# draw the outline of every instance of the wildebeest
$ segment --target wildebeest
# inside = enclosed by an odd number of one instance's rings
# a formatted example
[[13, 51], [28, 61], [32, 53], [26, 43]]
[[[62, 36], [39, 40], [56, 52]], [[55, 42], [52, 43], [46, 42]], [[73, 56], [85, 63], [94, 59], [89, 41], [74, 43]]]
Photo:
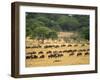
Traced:
[[75, 44], [74, 47], [77, 47], [78, 45], [79, 44]]
[[73, 52], [69, 54], [69, 56], [73, 56], [74, 54], [74, 52]]
[[59, 53], [62, 53], [62, 51], [59, 51]]
[[42, 55], [38, 58], [44, 58], [46, 56]]
[[64, 55], [62, 54], [51, 54], [47, 56], [49, 57], [47, 58], [55, 58], [62, 57]]
[[26, 48], [31, 48], [31, 46], [26, 46]]
[[77, 56], [81, 56], [83, 54], [81, 53], [77, 53]]
[[87, 49], [87, 51], [90, 51], [90, 49]]
[[50, 54], [53, 53], [51, 52], [53, 51], [49, 51], [45, 53]]
[[32, 54], [36, 54], [35, 50], [34, 52], [33, 50]]
[[68, 51], [69, 50], [64, 50], [63, 53], [67, 53]]
[[73, 50], [67, 50], [68, 53], [73, 52]]
[[37, 59], [39, 57], [37, 55], [33, 55], [32, 58], [33, 59]]
[[43, 52], [41, 51], [39, 52], [37, 53], [39, 54], [43, 54]]
[[59, 46], [60, 45], [55, 45], [55, 48], [58, 48]]
[[83, 55], [89, 55], [89, 52], [87, 52]]
[[76, 50], [72, 50], [72, 52], [76, 52], [78, 50], [74, 49]]
[[26, 59], [30, 59], [32, 57], [30, 56], [26, 56]]
[[72, 47], [71, 43], [70, 45], [69, 43], [68, 47]]
[[65, 47], [67, 45], [61, 45], [61, 47]]

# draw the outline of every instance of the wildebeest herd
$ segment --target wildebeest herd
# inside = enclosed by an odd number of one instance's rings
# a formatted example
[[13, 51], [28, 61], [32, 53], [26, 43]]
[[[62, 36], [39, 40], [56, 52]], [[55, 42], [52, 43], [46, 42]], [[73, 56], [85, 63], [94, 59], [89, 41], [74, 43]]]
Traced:
[[[89, 48], [83, 48], [82, 50], [82, 47], [89, 46], [88, 42], [87, 44], [70, 44], [66, 45], [66, 44], [61, 45], [63, 44], [59, 45], [42, 45], [44, 46], [40, 45], [26, 46], [26, 49], [31, 49], [29, 48], [34, 49], [30, 52], [27, 52], [26, 55], [26, 59], [42, 59], [46, 57], [49, 59], [55, 58], [59, 58], [64, 57], [65, 53], [66, 54], [70, 57], [71, 56], [78, 56], [76, 57], [81, 56], [85, 56], [89, 55], [89, 50], [90, 52]], [[79, 48], [77, 49], [73, 49], [73, 47], [80, 47], [80, 50]], [[36, 49], [41, 49], [41, 51], [33, 51]], [[48, 50], [45, 51], [44, 49], [50, 49], [47, 51]], [[61, 49], [62, 47], [62, 50], [59, 50], [59, 47]], [[57, 50], [54, 50], [55, 49]]]
[[89, 42], [81, 42], [77, 43], [73, 42], [71, 43], [62, 41], [56, 40], [55, 41], [51, 40], [52, 41], [45, 40], [44, 43], [40, 43], [39, 41], [35, 40], [27, 40], [26, 43], [26, 67], [42, 66], [46, 66], [59, 65], [63, 65], [78, 64], [89, 64], [89, 57], [90, 53]]

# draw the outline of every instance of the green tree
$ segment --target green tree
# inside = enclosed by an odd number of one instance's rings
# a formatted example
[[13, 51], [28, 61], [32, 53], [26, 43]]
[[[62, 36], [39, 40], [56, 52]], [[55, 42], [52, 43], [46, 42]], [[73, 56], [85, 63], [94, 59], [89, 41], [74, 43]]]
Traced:
[[50, 29], [46, 27], [36, 27], [33, 32], [34, 32], [33, 35], [35, 34], [35, 36], [39, 41], [41, 39], [44, 44], [44, 39], [46, 39], [49, 31], [50, 31]]
[[89, 40], [89, 28], [87, 27], [83, 27], [80, 32], [81, 37], [84, 39]]
[[74, 31], [78, 29], [80, 25], [80, 24], [77, 19], [72, 16], [66, 16], [65, 15], [61, 16], [58, 20], [58, 22], [64, 31]]

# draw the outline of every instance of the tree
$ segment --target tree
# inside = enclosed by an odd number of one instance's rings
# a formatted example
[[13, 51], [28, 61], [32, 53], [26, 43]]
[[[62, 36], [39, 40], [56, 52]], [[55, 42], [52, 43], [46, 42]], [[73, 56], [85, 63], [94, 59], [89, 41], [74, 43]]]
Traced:
[[26, 36], [30, 36], [35, 37], [31, 34], [35, 33], [33, 32], [35, 28], [43, 26], [44, 26], [46, 25], [42, 22], [34, 19], [26, 19]]
[[87, 27], [83, 27], [80, 32], [81, 37], [84, 39], [89, 40], [89, 28]]
[[41, 39], [44, 44], [44, 39], [46, 39], [49, 31], [50, 31], [50, 29], [46, 27], [38, 27], [36, 28], [35, 28], [33, 32], [34, 32], [33, 35], [35, 34], [37, 36], [35, 36], [39, 41]]
[[61, 16], [58, 20], [58, 22], [61, 27], [64, 31], [74, 31], [78, 29], [80, 25], [80, 24], [77, 19], [72, 16], [68, 16], [65, 15]]
[[47, 35], [47, 38], [56, 39], [58, 38], [57, 32], [54, 30], [50, 30]]

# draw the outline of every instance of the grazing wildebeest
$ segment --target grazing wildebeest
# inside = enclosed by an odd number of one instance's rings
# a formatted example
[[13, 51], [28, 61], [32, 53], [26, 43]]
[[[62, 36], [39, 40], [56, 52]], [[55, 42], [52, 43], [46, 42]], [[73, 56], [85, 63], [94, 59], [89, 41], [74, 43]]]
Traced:
[[63, 53], [67, 53], [68, 51], [69, 50], [64, 50]]
[[60, 45], [55, 45], [55, 48], [58, 48], [59, 46]]
[[42, 55], [38, 58], [44, 58], [46, 56]]
[[30, 56], [26, 56], [26, 59], [30, 59], [32, 57]]
[[71, 43], [70, 45], [69, 43], [68, 47], [72, 47]]
[[62, 57], [64, 55], [62, 54], [58, 54], [58, 57]]
[[72, 52], [76, 52], [78, 50], [74, 49], [76, 50], [72, 50]]
[[75, 44], [74, 47], [77, 47], [78, 45], [79, 44]]
[[48, 48], [47, 44], [45, 47], [44, 45], [44, 48]]
[[77, 56], [81, 56], [83, 54], [81, 53], [77, 53]]
[[41, 48], [43, 46], [38, 45], [38, 48]]
[[33, 50], [32, 54], [36, 54], [35, 50], [34, 52]]
[[89, 52], [87, 52], [83, 55], [89, 55]]
[[53, 51], [49, 51], [45, 53], [50, 54], [53, 53], [51, 52]]
[[73, 56], [74, 54], [74, 52], [73, 52], [69, 54], [69, 56]]
[[33, 55], [32, 57], [33, 59], [37, 59], [39, 57], [37, 55]]
[[62, 53], [62, 51], [59, 51], [59, 53]]
[[48, 55], [48, 58], [53, 58], [54, 56], [55, 55], [52, 54]]
[[26, 48], [31, 48], [31, 46], [26, 46]]
[[73, 52], [73, 50], [67, 50], [68, 53]]
[[39, 52], [37, 53], [39, 54], [43, 54], [43, 52], [41, 51]]
[[87, 51], [90, 51], [90, 49], [87, 49]]
[[81, 49], [77, 51], [82, 52], [86, 51], [86, 49], [85, 49]]
[[65, 47], [67, 45], [61, 45], [61, 47]]

